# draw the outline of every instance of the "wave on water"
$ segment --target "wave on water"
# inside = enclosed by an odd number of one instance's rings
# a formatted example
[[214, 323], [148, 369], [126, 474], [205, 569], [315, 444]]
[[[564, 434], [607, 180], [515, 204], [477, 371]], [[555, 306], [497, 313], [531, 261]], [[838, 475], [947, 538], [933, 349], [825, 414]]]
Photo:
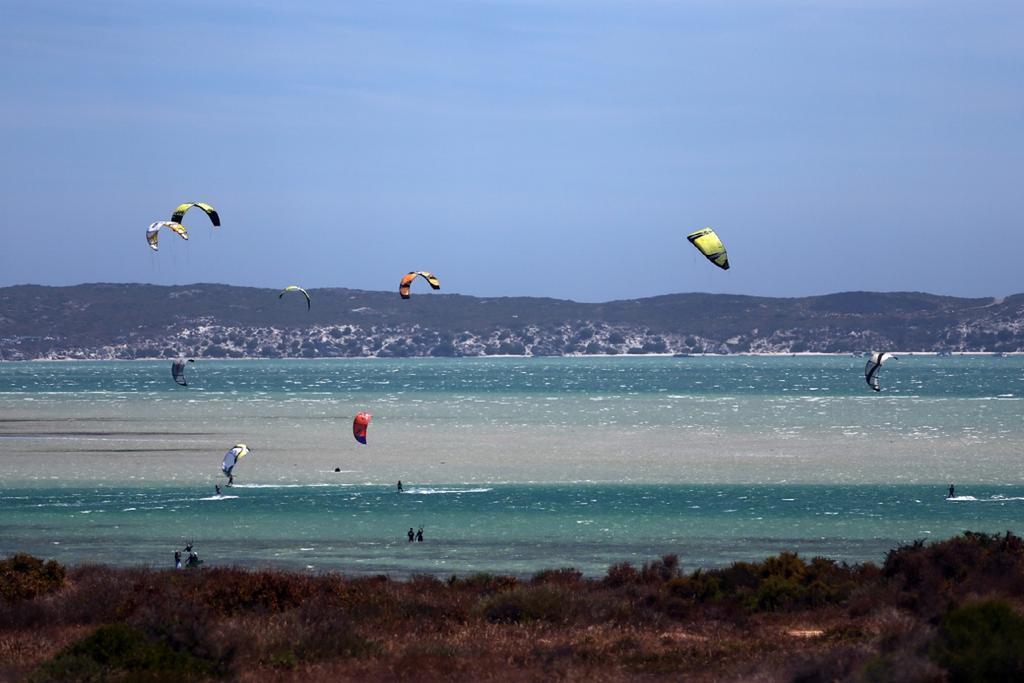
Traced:
[[322, 487], [340, 486], [342, 484], [322, 483], [313, 483], [309, 484], [233, 484], [231, 488], [299, 488]]
[[493, 488], [450, 489], [421, 488], [405, 488], [402, 494], [432, 495], [430, 494], [454, 494], [491, 492]]
[[997, 502], [995, 503], [1014, 501], [1024, 501], [1024, 497], [1018, 496], [1005, 496], [1001, 494], [995, 494], [988, 498], [984, 498], [980, 499], [974, 496], [963, 496], [947, 497], [946, 500], [950, 502]]
[[197, 500], [204, 501], [215, 501], [231, 499], [237, 499], [239, 496], [231, 495], [213, 495], [215, 496], [205, 497]]

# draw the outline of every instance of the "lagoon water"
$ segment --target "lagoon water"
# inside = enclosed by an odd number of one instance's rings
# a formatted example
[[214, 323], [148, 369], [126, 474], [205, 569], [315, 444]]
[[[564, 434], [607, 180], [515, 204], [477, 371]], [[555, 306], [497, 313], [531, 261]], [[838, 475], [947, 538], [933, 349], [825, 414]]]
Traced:
[[[890, 547], [919, 538], [944, 538], [965, 530], [1019, 530], [1024, 506], [1024, 358], [903, 356], [885, 366], [879, 395], [863, 382], [863, 357], [787, 357], [380, 359], [201, 361], [188, 367], [189, 387], [171, 382], [169, 361], [0, 363], [0, 556], [21, 550], [63, 561], [169, 566], [173, 549], [191, 538], [207, 563], [388, 574], [498, 572], [527, 575], [542, 568], [572, 566], [597, 576], [611, 564], [677, 553], [688, 570], [790, 550], [851, 561], [880, 561]], [[223, 452], [241, 440], [254, 450], [236, 469], [236, 485], [221, 499], [213, 496]], [[360, 409], [373, 413], [368, 446], [353, 441], [350, 419]], [[426, 542], [408, 544], [405, 531], [423, 526]], [[958, 499], [944, 498], [949, 482], [957, 483]]]

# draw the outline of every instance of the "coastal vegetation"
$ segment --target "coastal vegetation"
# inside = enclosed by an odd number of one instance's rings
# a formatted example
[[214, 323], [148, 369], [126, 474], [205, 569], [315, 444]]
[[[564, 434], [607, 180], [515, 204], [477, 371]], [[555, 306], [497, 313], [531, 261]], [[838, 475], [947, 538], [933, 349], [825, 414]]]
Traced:
[[573, 680], [950, 681], [1019, 680], [1024, 676], [1024, 541], [1014, 534], [967, 533], [936, 543], [918, 542], [889, 551], [882, 564], [851, 565], [784, 552], [759, 562], [739, 562], [720, 569], [686, 571], [685, 562], [673, 554], [638, 565], [614, 564], [602, 578], [586, 578], [572, 568], [545, 570], [528, 579], [482, 574], [448, 577], [417, 576], [409, 580], [217, 567], [194, 570], [121, 569], [92, 565], [68, 567], [19, 554], [0, 563], [0, 679], [38, 681], [163, 680]]
[[781, 298], [695, 293], [597, 303], [587, 303], [536, 297], [485, 298], [450, 294], [420, 294], [405, 302], [396, 293], [345, 289], [311, 289], [312, 307], [284, 305], [276, 290], [209, 284], [162, 286], [139, 284], [89, 284], [69, 287], [20, 286], [0, 288], [0, 360], [60, 359], [211, 358], [291, 358], [527, 355], [531, 356], [644, 354], [653, 353], [856, 353], [882, 348], [903, 351], [1010, 353], [1024, 351], [1024, 293], [1002, 299], [952, 297], [910, 292], [883, 293], [853, 292], [797, 298]]

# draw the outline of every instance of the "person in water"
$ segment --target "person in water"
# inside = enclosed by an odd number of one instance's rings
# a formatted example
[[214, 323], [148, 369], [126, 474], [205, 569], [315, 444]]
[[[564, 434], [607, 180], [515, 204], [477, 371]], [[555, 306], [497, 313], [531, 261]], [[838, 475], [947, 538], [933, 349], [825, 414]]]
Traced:
[[187, 568], [195, 568], [199, 566], [200, 562], [197, 552], [193, 548], [192, 544], [190, 542], [186, 547], [186, 551], [188, 556], [184, 566]]
[[182, 569], [182, 563], [181, 559], [182, 555], [180, 550], [175, 550], [174, 554], [175, 564], [175, 569]]
[[398, 493], [404, 492], [403, 491], [403, 486], [401, 480], [398, 480], [397, 485], [397, 489]]
[[408, 541], [409, 542], [413, 542], [415, 538], [415, 533], [412, 527], [410, 527], [407, 533]]
[[955, 496], [955, 488], [953, 484], [949, 484], [948, 494], [947, 498], [954, 498]]
[[423, 542], [423, 527], [420, 527], [417, 532], [416, 534], [416, 538], [417, 542]]

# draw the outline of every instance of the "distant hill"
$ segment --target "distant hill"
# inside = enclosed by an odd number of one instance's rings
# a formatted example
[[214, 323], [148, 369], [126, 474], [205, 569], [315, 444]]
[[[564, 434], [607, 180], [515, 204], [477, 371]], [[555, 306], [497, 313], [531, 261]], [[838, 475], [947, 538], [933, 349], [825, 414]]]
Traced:
[[967, 299], [912, 292], [881, 293], [851, 292], [800, 298], [778, 298], [690, 293], [593, 304], [546, 298], [512, 297], [482, 298], [462, 295], [417, 293], [409, 300], [401, 300], [396, 293], [331, 288], [310, 290], [312, 310], [308, 312], [301, 296], [277, 297], [278, 290], [211, 284], [164, 286], [138, 284], [87, 284], [65, 287], [28, 285], [0, 288], [0, 360], [86, 358], [247, 357], [434, 356], [783, 352], [855, 352], [883, 348], [905, 351], [1024, 351], [1024, 293], [1001, 299]]

